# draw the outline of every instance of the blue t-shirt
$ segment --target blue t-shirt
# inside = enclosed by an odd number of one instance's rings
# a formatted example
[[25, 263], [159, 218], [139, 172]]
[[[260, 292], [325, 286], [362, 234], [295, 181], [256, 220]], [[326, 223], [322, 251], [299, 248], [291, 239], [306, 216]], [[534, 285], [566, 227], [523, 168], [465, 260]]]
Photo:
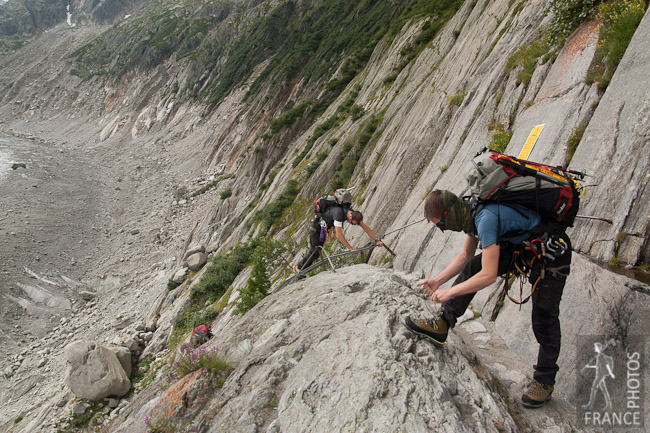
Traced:
[[[539, 223], [539, 216], [533, 211], [519, 207], [515, 208], [505, 205], [490, 204], [481, 209], [475, 218], [475, 223], [477, 234], [483, 248], [501, 241], [506, 241], [516, 245], [522, 243], [530, 238], [529, 231], [535, 228]], [[503, 237], [503, 235], [510, 232], [527, 232], [519, 235]], [[500, 227], [499, 233], [496, 229]]]

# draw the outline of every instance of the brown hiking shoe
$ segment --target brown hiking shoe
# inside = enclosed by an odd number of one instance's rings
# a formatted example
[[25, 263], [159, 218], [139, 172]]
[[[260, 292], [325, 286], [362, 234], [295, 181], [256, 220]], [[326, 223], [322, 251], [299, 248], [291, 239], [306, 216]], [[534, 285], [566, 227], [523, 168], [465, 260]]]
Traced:
[[433, 319], [418, 319], [407, 316], [405, 320], [405, 326], [415, 333], [425, 336], [432, 340], [433, 344], [438, 347], [443, 347], [445, 343], [448, 333], [448, 325], [442, 316], [431, 318]]
[[526, 391], [522, 396], [522, 400], [524, 407], [529, 408], [538, 408], [542, 406], [551, 399], [551, 395], [554, 389], [553, 385], [544, 384], [534, 380], [530, 385]]

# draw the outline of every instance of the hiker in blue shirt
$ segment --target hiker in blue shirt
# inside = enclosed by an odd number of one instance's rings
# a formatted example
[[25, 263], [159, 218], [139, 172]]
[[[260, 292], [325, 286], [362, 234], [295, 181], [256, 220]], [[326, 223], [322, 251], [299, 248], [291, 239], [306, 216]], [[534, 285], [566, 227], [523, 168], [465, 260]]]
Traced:
[[[494, 283], [498, 276], [508, 274], [514, 257], [525, 257], [527, 261], [534, 253], [523, 248], [523, 242], [542, 242], [531, 232], [538, 226], [540, 219], [536, 213], [527, 209], [505, 205], [490, 204], [480, 209], [472, 219], [471, 205], [448, 191], [435, 190], [425, 200], [425, 218], [444, 230], [463, 231], [468, 234], [462, 251], [437, 277], [420, 282], [421, 287], [436, 302], [443, 303], [438, 317], [423, 319], [406, 317], [405, 324], [410, 330], [430, 338], [438, 348], [445, 344], [449, 329], [454, 327], [458, 317], [464, 314], [476, 292]], [[557, 360], [559, 355], [561, 338], [559, 316], [559, 305], [571, 262], [571, 244], [565, 233], [559, 237], [566, 247], [562, 253], [555, 255], [552, 267], [546, 265], [542, 273], [543, 260], [532, 261], [529, 281], [536, 283], [531, 295], [532, 303], [532, 327], [539, 346], [537, 363], [534, 367], [534, 380], [522, 397], [524, 407], [535, 408], [540, 407], [550, 399], [558, 369]], [[451, 288], [439, 290], [440, 286], [458, 275]], [[482, 250], [480, 254], [475, 254], [480, 241]]]

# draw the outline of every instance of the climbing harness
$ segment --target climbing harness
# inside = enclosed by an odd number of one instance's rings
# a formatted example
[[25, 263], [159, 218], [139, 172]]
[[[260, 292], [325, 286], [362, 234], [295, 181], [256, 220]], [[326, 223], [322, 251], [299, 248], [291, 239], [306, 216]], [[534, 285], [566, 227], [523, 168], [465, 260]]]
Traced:
[[[546, 276], [547, 272], [556, 277], [564, 276], [568, 276], [568, 273], [562, 272], [569, 269], [568, 265], [557, 267], [548, 267], [549, 262], [553, 262], [558, 257], [566, 253], [569, 247], [565, 240], [561, 238], [549, 237], [545, 234], [541, 238], [537, 238], [523, 242], [523, 248], [517, 248], [514, 252], [509, 268], [504, 277], [504, 292], [510, 300], [520, 306], [526, 303], [533, 295], [537, 289], [540, 283]], [[512, 276], [519, 277], [520, 288], [519, 301], [510, 295], [510, 281]], [[523, 291], [523, 287], [526, 282], [531, 282], [531, 290], [529, 295], [524, 298]]]

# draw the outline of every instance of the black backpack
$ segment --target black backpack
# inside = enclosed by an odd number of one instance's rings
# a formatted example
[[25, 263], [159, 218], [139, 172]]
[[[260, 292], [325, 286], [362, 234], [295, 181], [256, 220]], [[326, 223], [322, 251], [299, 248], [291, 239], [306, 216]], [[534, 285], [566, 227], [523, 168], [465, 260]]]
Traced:
[[318, 215], [324, 213], [325, 211], [333, 206], [340, 206], [346, 208], [350, 208], [352, 203], [352, 194], [349, 192], [352, 188], [348, 189], [339, 189], [335, 190], [333, 194], [325, 194], [318, 198], [315, 202], [315, 213]]

